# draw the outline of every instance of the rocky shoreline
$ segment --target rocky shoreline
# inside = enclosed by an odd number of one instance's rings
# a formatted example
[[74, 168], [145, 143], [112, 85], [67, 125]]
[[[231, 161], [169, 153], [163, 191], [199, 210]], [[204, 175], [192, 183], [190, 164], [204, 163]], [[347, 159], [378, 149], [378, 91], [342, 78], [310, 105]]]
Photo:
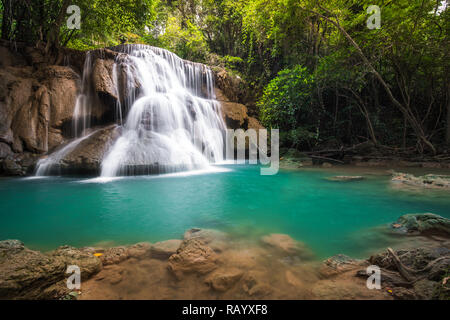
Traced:
[[[77, 248], [64, 246], [47, 253], [30, 250], [17, 240], [0, 241], [0, 299], [450, 299], [450, 220], [435, 214], [406, 214], [386, 229], [388, 233], [402, 237], [428, 237], [421, 247], [393, 250], [389, 248], [364, 260], [353, 259], [344, 255], [337, 255], [320, 262], [306, 245], [283, 234], [272, 234], [264, 236], [255, 242], [234, 239], [228, 234], [219, 231], [206, 229], [189, 229], [182, 239], [173, 239], [152, 244], [146, 243], [108, 248], [91, 247]], [[81, 290], [68, 290], [66, 284], [68, 265], [78, 265], [81, 271]], [[369, 290], [366, 285], [368, 275], [366, 269], [370, 265], [377, 265], [381, 270], [381, 290]]]

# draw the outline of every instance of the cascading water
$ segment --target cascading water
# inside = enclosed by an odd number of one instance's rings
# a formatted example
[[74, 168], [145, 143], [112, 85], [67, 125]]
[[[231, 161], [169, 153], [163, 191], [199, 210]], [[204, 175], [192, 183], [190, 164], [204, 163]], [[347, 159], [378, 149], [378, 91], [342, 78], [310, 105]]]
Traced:
[[[213, 76], [211, 70], [204, 65], [183, 60], [167, 50], [143, 45], [124, 45], [109, 49], [123, 54], [117, 55], [112, 70], [111, 78], [118, 98], [115, 107], [115, 119], [117, 124], [123, 126], [121, 135], [106, 154], [101, 164], [101, 176], [105, 177], [172, 172], [207, 168], [211, 163], [223, 161], [225, 125], [220, 113], [220, 103], [215, 100]], [[88, 52], [84, 67], [81, 91], [77, 99], [73, 117], [73, 131], [76, 139], [58, 151], [38, 162], [37, 175], [47, 175], [56, 167], [64, 157], [75, 149], [80, 142], [89, 137], [92, 113], [98, 102], [98, 97], [94, 91], [92, 81], [92, 55]]]
[[85, 129], [89, 129], [91, 124], [91, 108], [95, 99], [90, 76], [92, 72], [92, 60], [90, 52], [87, 52], [85, 60], [81, 85], [81, 90], [76, 99], [74, 111], [72, 118], [72, 130], [75, 137], [73, 141], [69, 142], [68, 144], [52, 153], [47, 157], [39, 160], [36, 166], [36, 176], [44, 176], [52, 174], [60, 174], [60, 161], [77, 147], [79, 143], [89, 137], [92, 133], [87, 134]]
[[136, 82], [140, 84], [140, 94], [131, 106], [126, 118], [122, 135], [115, 143], [103, 161], [101, 175], [107, 177], [122, 175], [147, 174], [158, 172], [171, 172], [204, 168], [211, 162], [221, 161], [223, 154], [223, 135], [225, 126], [220, 114], [220, 105], [215, 99], [212, 73], [206, 66], [186, 61], [166, 50], [142, 45], [129, 45], [112, 48], [115, 50], [128, 53], [124, 60], [116, 61], [119, 67], [127, 71], [126, 92], [132, 92]]

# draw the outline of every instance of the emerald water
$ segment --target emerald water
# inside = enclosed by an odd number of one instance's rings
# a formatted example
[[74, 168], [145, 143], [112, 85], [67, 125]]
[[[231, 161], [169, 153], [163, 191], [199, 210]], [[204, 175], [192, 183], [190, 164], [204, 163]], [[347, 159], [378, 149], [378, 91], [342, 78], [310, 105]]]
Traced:
[[142, 241], [152, 242], [181, 237], [185, 230], [194, 227], [219, 229], [240, 236], [256, 237], [270, 233], [284, 233], [309, 245], [319, 257], [342, 253], [358, 257], [364, 255], [372, 249], [385, 246], [383, 238], [377, 236], [373, 228], [394, 221], [404, 213], [431, 212], [450, 218], [450, 200], [447, 193], [433, 191], [413, 192], [393, 189], [387, 176], [367, 175], [365, 181], [345, 182], [332, 182], [324, 179], [340, 173], [328, 171], [295, 171], [281, 170], [276, 176], [260, 176], [259, 166], [220, 166], [219, 172], [209, 172], [198, 174], [178, 174], [148, 177], [126, 177], [107, 182], [86, 178], [30, 178], [0, 179], [0, 239], [20, 239], [30, 248], [48, 250], [67, 244], [78, 247], [101, 243], [130, 244]]

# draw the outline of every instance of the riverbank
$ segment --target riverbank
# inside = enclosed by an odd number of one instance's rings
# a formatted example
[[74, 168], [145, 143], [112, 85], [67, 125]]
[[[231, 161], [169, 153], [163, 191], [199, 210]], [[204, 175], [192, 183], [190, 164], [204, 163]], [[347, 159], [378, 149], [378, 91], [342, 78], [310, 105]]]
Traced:
[[[336, 255], [322, 261], [316, 258], [314, 252], [304, 244], [284, 234], [268, 234], [255, 241], [234, 238], [223, 232], [205, 229], [189, 229], [181, 239], [106, 248], [94, 247], [75, 248], [64, 246], [47, 253], [29, 250], [19, 240], [0, 241], [0, 298], [5, 299], [384, 299], [449, 299], [448, 281], [450, 266], [450, 220], [438, 216], [426, 215], [403, 216], [390, 226], [380, 226], [380, 236], [401, 237], [395, 247], [373, 254], [367, 259], [356, 259], [343, 255]], [[66, 269], [69, 264], [81, 267], [81, 290], [69, 290], [66, 286]], [[369, 265], [378, 265], [381, 269], [381, 290], [369, 290], [366, 285], [368, 275], [366, 270]]]

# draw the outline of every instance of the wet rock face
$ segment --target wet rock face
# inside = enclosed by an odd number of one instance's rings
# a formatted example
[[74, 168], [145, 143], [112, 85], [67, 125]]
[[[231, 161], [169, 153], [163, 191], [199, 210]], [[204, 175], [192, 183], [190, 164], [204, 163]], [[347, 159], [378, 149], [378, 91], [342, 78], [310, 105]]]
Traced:
[[450, 219], [445, 218], [435, 214], [429, 213], [424, 213], [422, 214], [407, 214], [402, 216], [392, 225], [393, 229], [397, 232], [402, 233], [413, 235], [439, 235], [443, 236], [450, 237]]
[[98, 175], [101, 170], [101, 164], [104, 157], [111, 146], [120, 135], [120, 128], [116, 125], [111, 125], [100, 129], [94, 130], [92, 134], [78, 144], [75, 149], [68, 153], [59, 161], [59, 165], [55, 165], [52, 169], [54, 173], [69, 174], [79, 174]]
[[118, 99], [118, 92], [116, 92], [116, 89], [112, 75], [113, 71], [114, 60], [96, 59], [93, 66], [93, 70], [92, 77], [93, 81], [94, 89], [102, 100], [108, 105], [114, 105]]
[[191, 239], [189, 240], [184, 240], [176, 253], [169, 258], [168, 269], [174, 274], [176, 278], [181, 279], [185, 273], [192, 273], [205, 274], [210, 272], [217, 268], [218, 257], [216, 253], [202, 241], [197, 239]]
[[[27, 170], [18, 157], [26, 153], [36, 155], [45, 153], [57, 146], [67, 138], [67, 125], [70, 124], [80, 84], [79, 76], [71, 67], [54, 65], [47, 65], [38, 49], [32, 48], [20, 48], [16, 51], [5, 47], [0, 47], [0, 57], [4, 58], [0, 64], [0, 142], [7, 146], [0, 146], [0, 162], [9, 157], [8, 163], [0, 165], [0, 174], [13, 175], [23, 175]], [[21, 170], [14, 168], [12, 162], [15, 162], [15, 167], [22, 166]]]

